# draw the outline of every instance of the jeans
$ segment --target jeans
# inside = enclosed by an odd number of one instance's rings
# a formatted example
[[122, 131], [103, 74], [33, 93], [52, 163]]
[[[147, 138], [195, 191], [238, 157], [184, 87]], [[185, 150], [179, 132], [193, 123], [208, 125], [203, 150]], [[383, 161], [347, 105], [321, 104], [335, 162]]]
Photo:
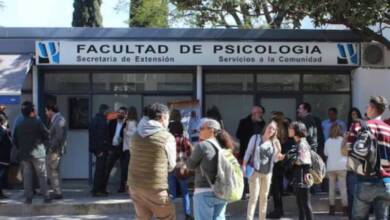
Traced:
[[339, 188], [341, 196], [342, 204], [343, 207], [347, 207], [348, 205], [347, 197], [346, 180], [346, 171], [329, 171], [327, 174], [327, 175], [329, 179], [329, 205], [331, 206], [335, 206], [336, 183], [337, 181], [339, 184]]
[[374, 206], [375, 218], [377, 220], [388, 220], [389, 213], [390, 197], [390, 193], [387, 193], [383, 182], [381, 181], [376, 183], [361, 181], [358, 180], [355, 191], [355, 196], [353, 202], [352, 219], [357, 220], [362, 220], [368, 219], [371, 204], [375, 205]]
[[225, 214], [227, 203], [227, 202], [216, 197], [215, 196], [213, 192], [203, 192], [201, 193], [195, 193], [193, 198], [194, 202], [194, 214], [195, 220], [225, 220]]
[[351, 171], [347, 171], [347, 187], [348, 205], [348, 215], [351, 220], [352, 218], [352, 214], [353, 204], [355, 188], [357, 180], [356, 179], [356, 175], [355, 173]]
[[169, 190], [169, 194], [171, 195], [173, 199], [177, 198], [177, 193], [176, 193], [178, 185], [176, 184], [179, 184], [180, 189], [183, 199], [183, 208], [185, 212], [186, 215], [191, 215], [191, 209], [190, 198], [188, 190], [188, 183], [187, 179], [177, 179], [174, 173], [170, 173], [168, 177]]
[[53, 152], [51, 152], [47, 154], [47, 171], [49, 180], [54, 193], [55, 194], [59, 195], [62, 194], [61, 185], [60, 165], [61, 155], [57, 153]]
[[107, 159], [107, 155], [108, 155], [106, 151], [95, 152], [96, 161], [95, 162], [95, 170], [93, 182], [93, 187], [92, 192], [94, 193], [101, 192], [105, 192], [106, 190], [106, 180], [105, 182], [106, 173]]
[[7, 166], [3, 164], [0, 164], [0, 194], [2, 194], [2, 190], [4, 186], [4, 182], [2, 181], [5, 175]]
[[33, 179], [34, 169], [39, 181], [40, 189], [41, 193], [46, 199], [50, 199], [49, 192], [47, 182], [46, 160], [46, 158], [32, 158], [30, 159], [21, 161], [23, 170], [23, 182], [25, 194], [26, 199], [32, 199], [33, 197]]
[[283, 206], [282, 195], [284, 188], [283, 186], [284, 174], [283, 162], [279, 162], [277, 163], [276, 163], [273, 169], [272, 179], [271, 184], [271, 194], [273, 198], [274, 204], [274, 212], [276, 212], [282, 214], [283, 212]]
[[108, 152], [107, 167], [105, 180], [105, 184], [107, 184], [108, 183], [111, 171], [115, 165], [118, 159], [120, 159], [121, 167], [121, 174], [120, 187], [118, 188], [124, 188], [126, 184], [127, 180], [128, 162], [128, 158], [130, 157], [125, 156], [125, 152], [123, 152], [123, 150], [121, 146], [115, 146], [114, 149]]
[[264, 220], [266, 219], [266, 215], [268, 199], [268, 195], [271, 183], [272, 175], [272, 173], [266, 174], [262, 174], [258, 172], [254, 172], [252, 176], [250, 177], [249, 182], [249, 189], [250, 195], [248, 204], [247, 215], [247, 220], [253, 220], [254, 215], [256, 207], [258, 201], [259, 199], [259, 218], [260, 220]]
[[312, 214], [311, 200], [310, 189], [308, 188], [296, 188], [296, 195], [299, 212], [299, 220], [305, 220], [303, 219], [310, 220], [314, 219], [313, 212]]

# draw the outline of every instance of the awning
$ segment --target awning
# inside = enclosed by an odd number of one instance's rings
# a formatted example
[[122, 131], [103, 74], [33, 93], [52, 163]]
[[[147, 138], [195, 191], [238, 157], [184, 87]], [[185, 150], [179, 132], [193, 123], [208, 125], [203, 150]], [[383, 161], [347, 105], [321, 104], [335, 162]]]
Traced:
[[29, 71], [32, 64], [32, 56], [29, 54], [20, 54], [16, 55], [0, 55], [0, 103], [5, 104], [16, 104], [20, 102], [20, 98], [16, 98], [21, 95], [21, 92], [23, 85], [26, 76]]

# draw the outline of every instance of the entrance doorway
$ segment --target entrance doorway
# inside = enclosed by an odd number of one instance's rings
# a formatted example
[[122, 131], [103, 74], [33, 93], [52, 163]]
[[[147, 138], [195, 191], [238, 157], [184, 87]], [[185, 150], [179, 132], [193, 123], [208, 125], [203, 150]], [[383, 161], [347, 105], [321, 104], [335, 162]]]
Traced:
[[285, 116], [286, 117], [292, 120], [295, 120], [296, 116], [297, 102], [298, 102], [296, 97], [282, 96], [277, 97], [273, 96], [259, 96], [257, 100], [259, 101], [256, 103], [259, 103], [266, 108], [266, 113], [265, 111], [264, 118], [267, 123], [271, 118], [272, 112], [275, 111], [283, 112]]

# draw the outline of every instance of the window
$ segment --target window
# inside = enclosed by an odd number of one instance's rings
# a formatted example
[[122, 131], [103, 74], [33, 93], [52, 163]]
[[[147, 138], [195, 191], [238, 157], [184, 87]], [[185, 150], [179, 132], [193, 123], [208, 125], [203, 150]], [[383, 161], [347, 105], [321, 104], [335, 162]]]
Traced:
[[52, 92], [56, 91], [77, 92], [88, 92], [89, 90], [89, 76], [88, 74], [78, 73], [53, 73], [49, 74], [45, 74], [45, 85], [46, 91]]
[[214, 91], [253, 91], [253, 87], [254, 75], [252, 74], [224, 74], [220, 73], [222, 74], [205, 74], [205, 89], [207, 92]]
[[93, 90], [103, 92], [122, 92], [155, 91], [193, 91], [193, 75], [186, 73], [159, 73], [155, 74], [147, 73], [135, 73], [119, 74], [111, 73], [101, 74], [93, 74]]
[[303, 79], [303, 87], [304, 91], [315, 91], [322, 92], [320, 91], [327, 92], [331, 91], [334, 92], [346, 92], [350, 91], [350, 76], [345, 74], [341, 75], [342, 74], [304, 74]]
[[298, 91], [299, 89], [299, 85], [300, 79], [299, 74], [260, 74], [258, 75], [257, 76], [257, 90], [260, 91]]
[[331, 107], [335, 107], [338, 111], [338, 115], [339, 119], [346, 120], [347, 120], [348, 113], [350, 109], [350, 95], [348, 94], [323, 94], [315, 95], [305, 94], [303, 98], [304, 101], [310, 103], [312, 107], [312, 111], [314, 115], [322, 119], [324, 119], [328, 118], [327, 113], [328, 109]]

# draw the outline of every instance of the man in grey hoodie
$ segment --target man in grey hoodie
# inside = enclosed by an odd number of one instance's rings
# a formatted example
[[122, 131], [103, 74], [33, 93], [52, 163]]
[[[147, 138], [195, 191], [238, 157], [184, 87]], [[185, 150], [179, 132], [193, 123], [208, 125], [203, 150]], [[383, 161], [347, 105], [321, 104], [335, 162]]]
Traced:
[[171, 220], [176, 219], [174, 206], [168, 194], [168, 172], [172, 171], [176, 165], [176, 143], [174, 137], [169, 132], [167, 128], [169, 123], [169, 112], [168, 107], [162, 104], [156, 103], [144, 110], [145, 115], [141, 120], [138, 126], [137, 131], [132, 140], [131, 158], [129, 167], [128, 180], [129, 190], [135, 207], [137, 219], [152, 219], [153, 216], [161, 220]]

